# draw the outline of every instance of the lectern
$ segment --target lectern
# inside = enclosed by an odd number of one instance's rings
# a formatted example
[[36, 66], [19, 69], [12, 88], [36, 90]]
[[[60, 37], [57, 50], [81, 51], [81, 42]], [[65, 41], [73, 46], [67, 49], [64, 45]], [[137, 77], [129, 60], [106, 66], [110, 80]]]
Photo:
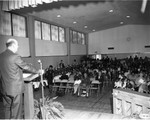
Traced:
[[36, 74], [27, 74], [25, 73], [23, 74], [25, 85], [24, 100], [24, 115], [25, 119], [33, 119], [34, 115], [34, 102], [33, 91], [32, 80], [38, 77], [40, 75]]

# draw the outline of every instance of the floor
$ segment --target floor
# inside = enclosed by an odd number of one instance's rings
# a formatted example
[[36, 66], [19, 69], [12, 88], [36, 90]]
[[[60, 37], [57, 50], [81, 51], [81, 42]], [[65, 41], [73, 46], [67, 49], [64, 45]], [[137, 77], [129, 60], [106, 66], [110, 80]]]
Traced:
[[[109, 115], [112, 119], [111, 114], [113, 113], [112, 108], [112, 86], [110, 85], [108, 85], [104, 87], [98, 97], [94, 92], [91, 96], [87, 97], [89, 98], [83, 97], [77, 97], [76, 95], [74, 96], [70, 93], [68, 93], [61, 97], [58, 97], [55, 101], [61, 102], [65, 109], [65, 118], [68, 119], [72, 118], [73, 114], [75, 117], [76, 118], [87, 119], [87, 118], [92, 120], [100, 117], [100, 116], [104, 118]], [[44, 95], [47, 96], [54, 97], [57, 95], [54, 93], [50, 93], [47, 87], [46, 89], [45, 87], [44, 91]], [[35, 99], [39, 99], [41, 96], [41, 89], [34, 91], [34, 97]], [[2, 119], [4, 115], [3, 114], [3, 109], [2, 102], [0, 102], [0, 119]]]

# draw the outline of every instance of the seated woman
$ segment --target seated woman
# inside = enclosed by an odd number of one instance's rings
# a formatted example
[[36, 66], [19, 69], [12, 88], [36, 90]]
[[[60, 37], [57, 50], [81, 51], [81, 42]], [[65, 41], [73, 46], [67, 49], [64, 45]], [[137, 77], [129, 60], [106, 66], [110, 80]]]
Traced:
[[[144, 85], [146, 80], [143, 72], [141, 72], [137, 75], [139, 76], [135, 79], [135, 91], [142, 92], [142, 89], [140, 87], [143, 83]], [[140, 89], [139, 90], [139, 88], [140, 88]]]
[[146, 78], [146, 74], [141, 72], [140, 72], [139, 76], [136, 80], [135, 82], [137, 89], [138, 92], [144, 93], [148, 93], [148, 79]]
[[74, 92], [73, 94], [74, 96], [77, 92], [78, 90], [78, 97], [79, 95], [79, 89], [81, 82], [81, 73], [79, 72], [75, 74], [77, 75], [74, 76]]

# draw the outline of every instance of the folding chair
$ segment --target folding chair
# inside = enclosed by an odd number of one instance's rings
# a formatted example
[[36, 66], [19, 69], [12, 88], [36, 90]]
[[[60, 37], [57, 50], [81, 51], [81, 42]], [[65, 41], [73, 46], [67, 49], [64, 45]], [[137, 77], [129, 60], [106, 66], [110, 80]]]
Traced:
[[64, 90], [65, 94], [67, 91], [67, 86], [68, 80], [66, 79], [63, 80], [62, 79], [60, 85], [59, 90]]
[[100, 84], [102, 83], [97, 80], [95, 80], [91, 82], [90, 89], [90, 94], [91, 96], [93, 92], [96, 92], [98, 97], [99, 94], [100, 92]]
[[74, 88], [74, 81], [73, 80], [69, 80], [67, 84], [67, 92], [70, 92], [71, 90], [71, 94], [73, 92]]
[[89, 95], [90, 91], [90, 85], [82, 84], [80, 84], [79, 91], [78, 92], [78, 96], [81, 96], [86, 97], [84, 96], [89, 97], [90, 93]]
[[58, 90], [59, 90], [61, 84], [61, 80], [59, 79], [54, 79], [53, 83], [54, 81], [54, 83], [52, 87], [52, 91], [55, 92]]

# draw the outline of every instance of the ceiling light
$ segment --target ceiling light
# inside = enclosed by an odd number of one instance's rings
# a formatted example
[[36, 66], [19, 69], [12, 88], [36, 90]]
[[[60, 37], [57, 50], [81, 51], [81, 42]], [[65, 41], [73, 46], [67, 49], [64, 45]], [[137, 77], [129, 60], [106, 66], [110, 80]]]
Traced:
[[61, 15], [57, 15], [58, 18], [62, 16]]
[[76, 24], [78, 22], [74, 21], [73, 24]]
[[87, 26], [84, 26], [84, 28], [87, 28]]
[[112, 8], [110, 11], [109, 9], [109, 12], [113, 12]]
[[95, 30], [96, 29], [91, 30], [94, 32]]
[[34, 4], [30, 6], [33, 7], [33, 8], [38, 6], [35, 4]]
[[123, 22], [120, 22], [120, 24], [123, 24]]
[[128, 16], [125, 17], [130, 18], [129, 14]]

